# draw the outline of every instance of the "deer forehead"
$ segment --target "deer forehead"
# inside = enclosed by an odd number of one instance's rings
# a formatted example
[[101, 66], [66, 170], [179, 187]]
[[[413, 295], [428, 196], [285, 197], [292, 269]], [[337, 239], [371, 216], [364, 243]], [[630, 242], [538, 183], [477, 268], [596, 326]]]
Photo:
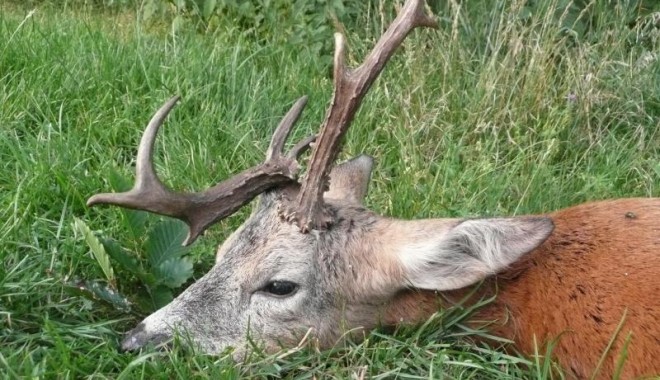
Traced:
[[266, 272], [271, 272], [285, 265], [300, 265], [301, 269], [305, 267], [316, 244], [313, 235], [300, 233], [298, 228], [281, 220], [272, 210], [260, 210], [252, 216], [223, 243], [219, 246], [216, 257], [216, 265], [225, 262], [235, 268], [236, 272], [243, 273], [245, 277], [253, 276], [257, 274], [262, 275]]
[[331, 229], [321, 232], [313, 230], [303, 234], [296, 226], [286, 222], [279, 215], [276, 206], [260, 208], [219, 247], [215, 263], [228, 266], [241, 278], [272, 276], [279, 273], [285, 276], [304, 273], [313, 274], [318, 281], [317, 285], [333, 286], [348, 299], [359, 298], [382, 294], [395, 281], [401, 277], [402, 269], [393, 251], [406, 240], [405, 235], [421, 232], [416, 226], [398, 223], [380, 217], [369, 210], [359, 206], [334, 203], [332, 207], [338, 221]]

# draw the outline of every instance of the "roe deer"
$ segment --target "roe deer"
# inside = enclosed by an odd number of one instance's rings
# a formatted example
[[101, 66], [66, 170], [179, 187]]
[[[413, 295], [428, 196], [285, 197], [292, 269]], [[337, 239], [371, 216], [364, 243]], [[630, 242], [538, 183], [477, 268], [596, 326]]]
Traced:
[[557, 339], [554, 356], [570, 377], [583, 378], [592, 375], [603, 352], [614, 338], [597, 375], [611, 377], [624, 350], [628, 356], [621, 373], [626, 377], [660, 374], [660, 199], [623, 199], [584, 204], [547, 215], [480, 219], [442, 219], [403, 221], [379, 216], [363, 207], [372, 168], [372, 158], [360, 156], [333, 168], [341, 140], [368, 89], [407, 34], [417, 26], [435, 27], [435, 21], [426, 14], [422, 0], [409, 0], [359, 68], [351, 70], [345, 66], [343, 35], [335, 34], [334, 95], [313, 150], [306, 176], [298, 183], [298, 156], [315, 140], [311, 137], [295, 145], [287, 155], [283, 151], [284, 142], [305, 105], [305, 97], [296, 102], [274, 133], [265, 162], [200, 193], [173, 193], [160, 182], [152, 165], [152, 150], [157, 131], [178, 98], [170, 99], [151, 119], [138, 148], [135, 187], [127, 193], [94, 195], [88, 205], [103, 203], [154, 212], [184, 220], [191, 228], [185, 244], [191, 244], [206, 228], [259, 196], [259, 202], [250, 218], [219, 247], [215, 266], [168, 305], [149, 316], [127, 335], [121, 346], [128, 351], [170, 340], [177, 328], [183, 330], [207, 353], [217, 353], [232, 345], [239, 360], [247, 347], [246, 330], [272, 351], [284, 345], [293, 345], [311, 329], [323, 348], [333, 345], [342, 337], [342, 327], [371, 329], [377, 326], [420, 322], [472, 291], [475, 284], [482, 282], [475, 297], [496, 294], [496, 300], [480, 309], [476, 319], [494, 321], [492, 333], [513, 340], [513, 349], [532, 355], [535, 344]]

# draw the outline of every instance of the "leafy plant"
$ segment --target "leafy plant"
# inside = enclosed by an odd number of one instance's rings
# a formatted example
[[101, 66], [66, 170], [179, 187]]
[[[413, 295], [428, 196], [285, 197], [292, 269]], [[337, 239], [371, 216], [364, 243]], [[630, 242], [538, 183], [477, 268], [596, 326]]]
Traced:
[[339, 25], [331, 26], [341, 20], [351, 23], [360, 15], [366, 14], [365, 10], [371, 2], [358, 2], [343, 0], [225, 0], [144, 0], [141, 15], [143, 21], [154, 21], [171, 20], [172, 30], [176, 32], [191, 25], [201, 32], [211, 32], [222, 26], [231, 25], [244, 35], [259, 41], [265, 40], [278, 44], [287, 43], [297, 45], [303, 44], [319, 55], [332, 52], [332, 33]]
[[[75, 218], [73, 225], [74, 231], [82, 236], [105, 276], [105, 281], [97, 280], [77, 281], [71, 284], [75, 291], [94, 300], [101, 300], [123, 311], [131, 311], [135, 306], [140, 313], [148, 313], [165, 305], [173, 299], [173, 292], [189, 280], [193, 273], [192, 262], [185, 256], [189, 248], [182, 246], [187, 232], [187, 226], [179, 221], [168, 219], [159, 221], [142, 211], [122, 210], [124, 223], [129, 232], [127, 240], [122, 241], [100, 234], [95, 234], [82, 220]], [[125, 190], [128, 181], [115, 172], [109, 176], [112, 187], [118, 191]]]
[[561, 32], [579, 39], [591, 37], [598, 39], [600, 35], [591, 36], [590, 32], [602, 30], [603, 23], [610, 22], [602, 16], [613, 13], [620, 15], [620, 22], [632, 27], [649, 15], [660, 10], [660, 3], [653, 0], [631, 0], [616, 2], [602, 2], [590, 0], [526, 0], [519, 15], [522, 20], [529, 20], [535, 16], [551, 15], [551, 20], [559, 24]]

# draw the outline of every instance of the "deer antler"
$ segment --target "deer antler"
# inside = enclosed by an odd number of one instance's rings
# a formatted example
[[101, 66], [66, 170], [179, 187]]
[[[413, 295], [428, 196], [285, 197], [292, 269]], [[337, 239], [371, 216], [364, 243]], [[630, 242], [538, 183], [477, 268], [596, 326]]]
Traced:
[[333, 220], [323, 207], [323, 193], [327, 187], [328, 175], [339, 151], [339, 145], [363, 99], [368, 90], [398, 46], [415, 27], [422, 26], [437, 28], [437, 22], [425, 13], [424, 0], [409, 0], [404, 6], [396, 18], [360, 66], [353, 70], [347, 68], [345, 62], [344, 35], [335, 33], [334, 76], [334, 89], [331, 105], [327, 111], [316, 146], [313, 151], [308, 171], [304, 179], [296, 200], [289, 206], [284, 215], [289, 221], [295, 221], [303, 233], [312, 229], [325, 229]]
[[293, 184], [290, 201], [284, 205], [283, 214], [289, 221], [296, 222], [303, 233], [313, 229], [324, 229], [333, 221], [323, 204], [323, 193], [326, 189], [330, 169], [339, 151], [339, 145], [363, 99], [372, 84], [396, 49], [413, 29], [418, 26], [437, 27], [436, 21], [425, 13], [423, 0], [408, 0], [399, 14], [360, 66], [353, 70], [346, 68], [344, 38], [342, 34], [335, 34], [334, 76], [334, 89], [331, 104], [327, 111], [317, 143], [314, 149], [307, 174], [299, 188], [297, 181], [298, 164], [296, 159], [315, 140], [315, 136], [305, 139], [294, 146], [288, 154], [283, 155], [283, 147], [292, 127], [299, 117], [306, 103], [306, 97], [299, 99], [281, 121], [272, 138], [265, 161], [261, 164], [238, 174], [202, 192], [194, 193], [179, 193], [171, 191], [160, 181], [155, 172], [152, 160], [154, 142], [159, 128], [179, 98], [175, 97], [166, 102], [153, 116], [142, 137], [138, 150], [136, 166], [136, 182], [131, 190], [121, 193], [105, 193], [92, 196], [87, 203], [89, 207], [98, 204], [111, 204], [123, 207], [148, 211], [181, 219], [189, 225], [189, 233], [183, 245], [189, 245], [213, 223], [232, 214], [260, 194], [269, 189]]
[[136, 167], [136, 179], [134, 187], [129, 191], [121, 193], [103, 193], [92, 196], [87, 202], [88, 207], [98, 204], [110, 204], [128, 208], [148, 211], [180, 219], [189, 225], [189, 233], [183, 245], [189, 245], [214, 222], [232, 214], [255, 197], [268, 189], [297, 181], [298, 168], [297, 157], [305, 151], [314, 140], [314, 136], [297, 143], [287, 155], [283, 155], [284, 143], [306, 104], [307, 98], [303, 96], [295, 103], [279, 124], [272, 138], [265, 162], [257, 166], [242, 172], [202, 192], [196, 193], [174, 193], [159, 180], [155, 172], [152, 159], [154, 142], [158, 131], [164, 120], [179, 99], [178, 95], [169, 100], [155, 113], [144, 132], [138, 149]]

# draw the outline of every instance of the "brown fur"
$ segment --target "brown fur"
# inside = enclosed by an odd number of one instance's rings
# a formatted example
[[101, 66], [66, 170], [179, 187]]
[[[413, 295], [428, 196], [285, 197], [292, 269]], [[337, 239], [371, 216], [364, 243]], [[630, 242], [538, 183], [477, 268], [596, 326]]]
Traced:
[[[491, 333], [514, 340], [514, 349], [530, 355], [535, 352], [535, 341], [543, 354], [546, 342], [556, 339], [553, 355], [569, 377], [578, 378], [591, 377], [610, 340], [615, 339], [611, 348], [606, 354], [596, 378], [610, 378], [624, 352], [625, 343], [628, 339], [627, 356], [621, 374], [623, 379], [660, 374], [660, 199], [624, 199], [590, 203], [551, 213], [556, 229], [545, 242], [525, 258], [504, 272], [482, 284], [477, 296], [488, 295], [497, 292], [497, 300], [481, 309], [472, 319], [486, 321], [498, 321], [491, 329]], [[402, 293], [393, 300], [385, 313], [384, 320], [389, 323], [418, 322], [428, 318], [437, 308], [439, 298], [431, 291], [411, 291]], [[458, 301], [470, 288], [445, 293], [445, 297]], [[621, 323], [621, 327], [617, 335], [617, 326]]]

